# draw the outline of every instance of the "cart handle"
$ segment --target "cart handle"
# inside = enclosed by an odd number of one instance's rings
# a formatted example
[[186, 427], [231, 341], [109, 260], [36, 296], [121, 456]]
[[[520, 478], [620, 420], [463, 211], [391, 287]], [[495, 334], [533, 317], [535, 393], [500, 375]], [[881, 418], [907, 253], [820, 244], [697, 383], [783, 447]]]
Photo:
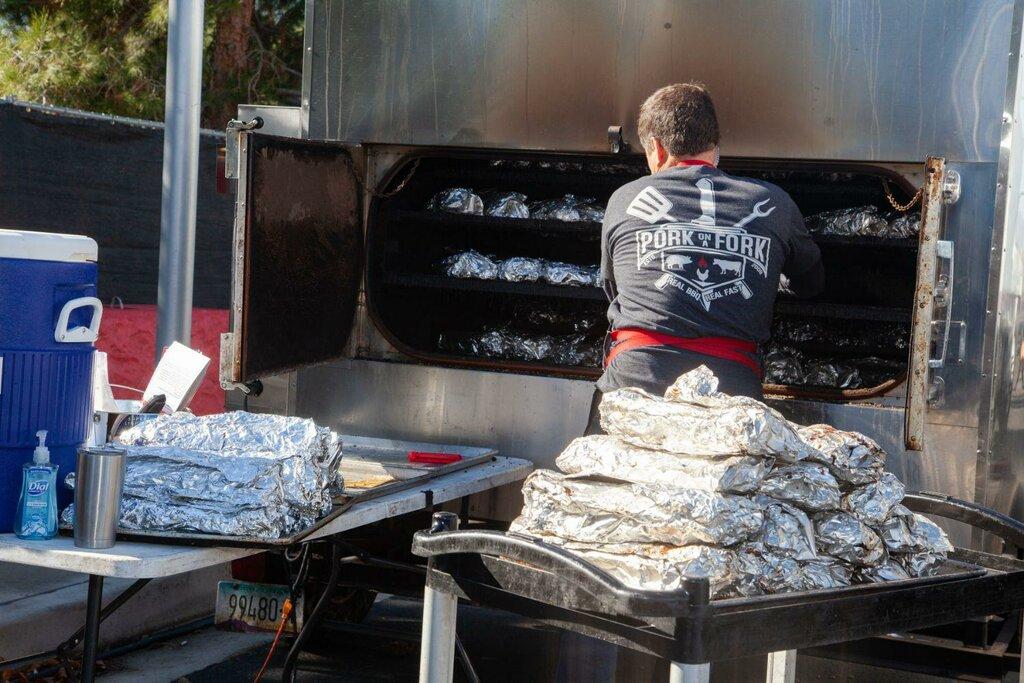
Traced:
[[690, 612], [690, 607], [707, 604], [711, 588], [707, 578], [684, 579], [684, 586], [674, 591], [655, 591], [629, 588], [603, 570], [564, 550], [535, 539], [494, 531], [435, 531], [427, 530], [414, 533], [412, 552], [421, 557], [429, 558], [447, 555], [468, 554], [483, 555], [525, 563], [537, 569], [551, 573], [562, 579], [576, 584], [617, 613], [648, 616], [677, 616]]
[[907, 493], [902, 501], [903, 505], [915, 512], [934, 515], [948, 519], [965, 523], [973, 527], [992, 533], [1011, 545], [1024, 549], [1024, 523], [990, 508], [971, 502], [955, 498], [941, 493], [923, 491]]

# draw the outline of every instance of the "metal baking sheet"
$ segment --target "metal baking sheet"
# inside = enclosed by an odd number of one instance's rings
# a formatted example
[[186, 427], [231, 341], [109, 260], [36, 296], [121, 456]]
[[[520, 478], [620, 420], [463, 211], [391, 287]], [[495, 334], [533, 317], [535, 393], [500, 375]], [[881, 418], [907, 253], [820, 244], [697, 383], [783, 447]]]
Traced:
[[[281, 547], [298, 543], [341, 515], [354, 505], [415, 487], [440, 476], [490, 462], [499, 452], [493, 448], [408, 441], [349, 435], [339, 435], [343, 445], [342, 472], [346, 480], [382, 476], [390, 476], [394, 480], [366, 489], [343, 489], [341, 494], [335, 496], [333, 509], [313, 525], [293, 535], [276, 539], [183, 532], [121, 530], [116, 537], [120, 540], [151, 542], [167, 542], [176, 544], [257, 547]], [[407, 458], [410, 451], [459, 454], [463, 459], [452, 464], [437, 465], [410, 463]]]

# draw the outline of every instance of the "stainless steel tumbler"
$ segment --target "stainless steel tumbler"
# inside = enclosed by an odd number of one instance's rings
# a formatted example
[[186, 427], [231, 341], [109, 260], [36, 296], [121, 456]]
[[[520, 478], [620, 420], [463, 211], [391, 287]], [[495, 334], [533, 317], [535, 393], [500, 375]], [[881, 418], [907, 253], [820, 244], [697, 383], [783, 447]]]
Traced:
[[83, 447], [78, 450], [75, 483], [74, 541], [76, 547], [95, 549], [114, 547], [125, 472], [126, 450], [107, 446], [103, 448]]

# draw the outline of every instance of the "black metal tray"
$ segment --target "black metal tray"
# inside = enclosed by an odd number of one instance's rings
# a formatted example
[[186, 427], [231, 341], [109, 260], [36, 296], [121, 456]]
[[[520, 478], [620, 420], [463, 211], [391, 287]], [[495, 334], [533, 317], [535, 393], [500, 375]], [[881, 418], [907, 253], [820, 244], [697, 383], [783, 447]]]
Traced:
[[[490, 531], [440, 531], [436, 529], [415, 534], [412, 552], [429, 559], [428, 586], [486, 606], [502, 609], [679, 662], [695, 664], [756, 654], [818, 646], [953, 623], [974, 617], [1008, 612], [1024, 607], [1024, 561], [958, 548], [936, 576], [883, 583], [857, 585], [838, 589], [710, 601], [708, 579], [689, 579], [680, 590], [669, 592], [633, 590], [598, 568], [564, 550], [533, 539]], [[983, 510], [975, 505], [919, 493], [906, 502], [935, 514], [964, 519], [964, 509]], [[1021, 538], [1022, 524], [1011, 520], [1005, 536]], [[992, 516], [987, 515], [989, 530], [999, 532]]]

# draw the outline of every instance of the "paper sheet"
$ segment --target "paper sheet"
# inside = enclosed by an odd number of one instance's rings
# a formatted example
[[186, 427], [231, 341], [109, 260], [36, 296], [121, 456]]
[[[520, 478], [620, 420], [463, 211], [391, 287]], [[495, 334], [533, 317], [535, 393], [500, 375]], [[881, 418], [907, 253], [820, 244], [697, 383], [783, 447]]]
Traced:
[[119, 409], [113, 396], [109, 380], [107, 353], [95, 350], [93, 360], [92, 383], [92, 398], [93, 410], [97, 412], [118, 413]]
[[196, 393], [210, 362], [208, 357], [178, 342], [174, 342], [164, 353], [143, 395], [143, 402], [158, 394], [164, 394], [166, 398], [166, 407], [172, 411], [182, 410], [186, 407]]

